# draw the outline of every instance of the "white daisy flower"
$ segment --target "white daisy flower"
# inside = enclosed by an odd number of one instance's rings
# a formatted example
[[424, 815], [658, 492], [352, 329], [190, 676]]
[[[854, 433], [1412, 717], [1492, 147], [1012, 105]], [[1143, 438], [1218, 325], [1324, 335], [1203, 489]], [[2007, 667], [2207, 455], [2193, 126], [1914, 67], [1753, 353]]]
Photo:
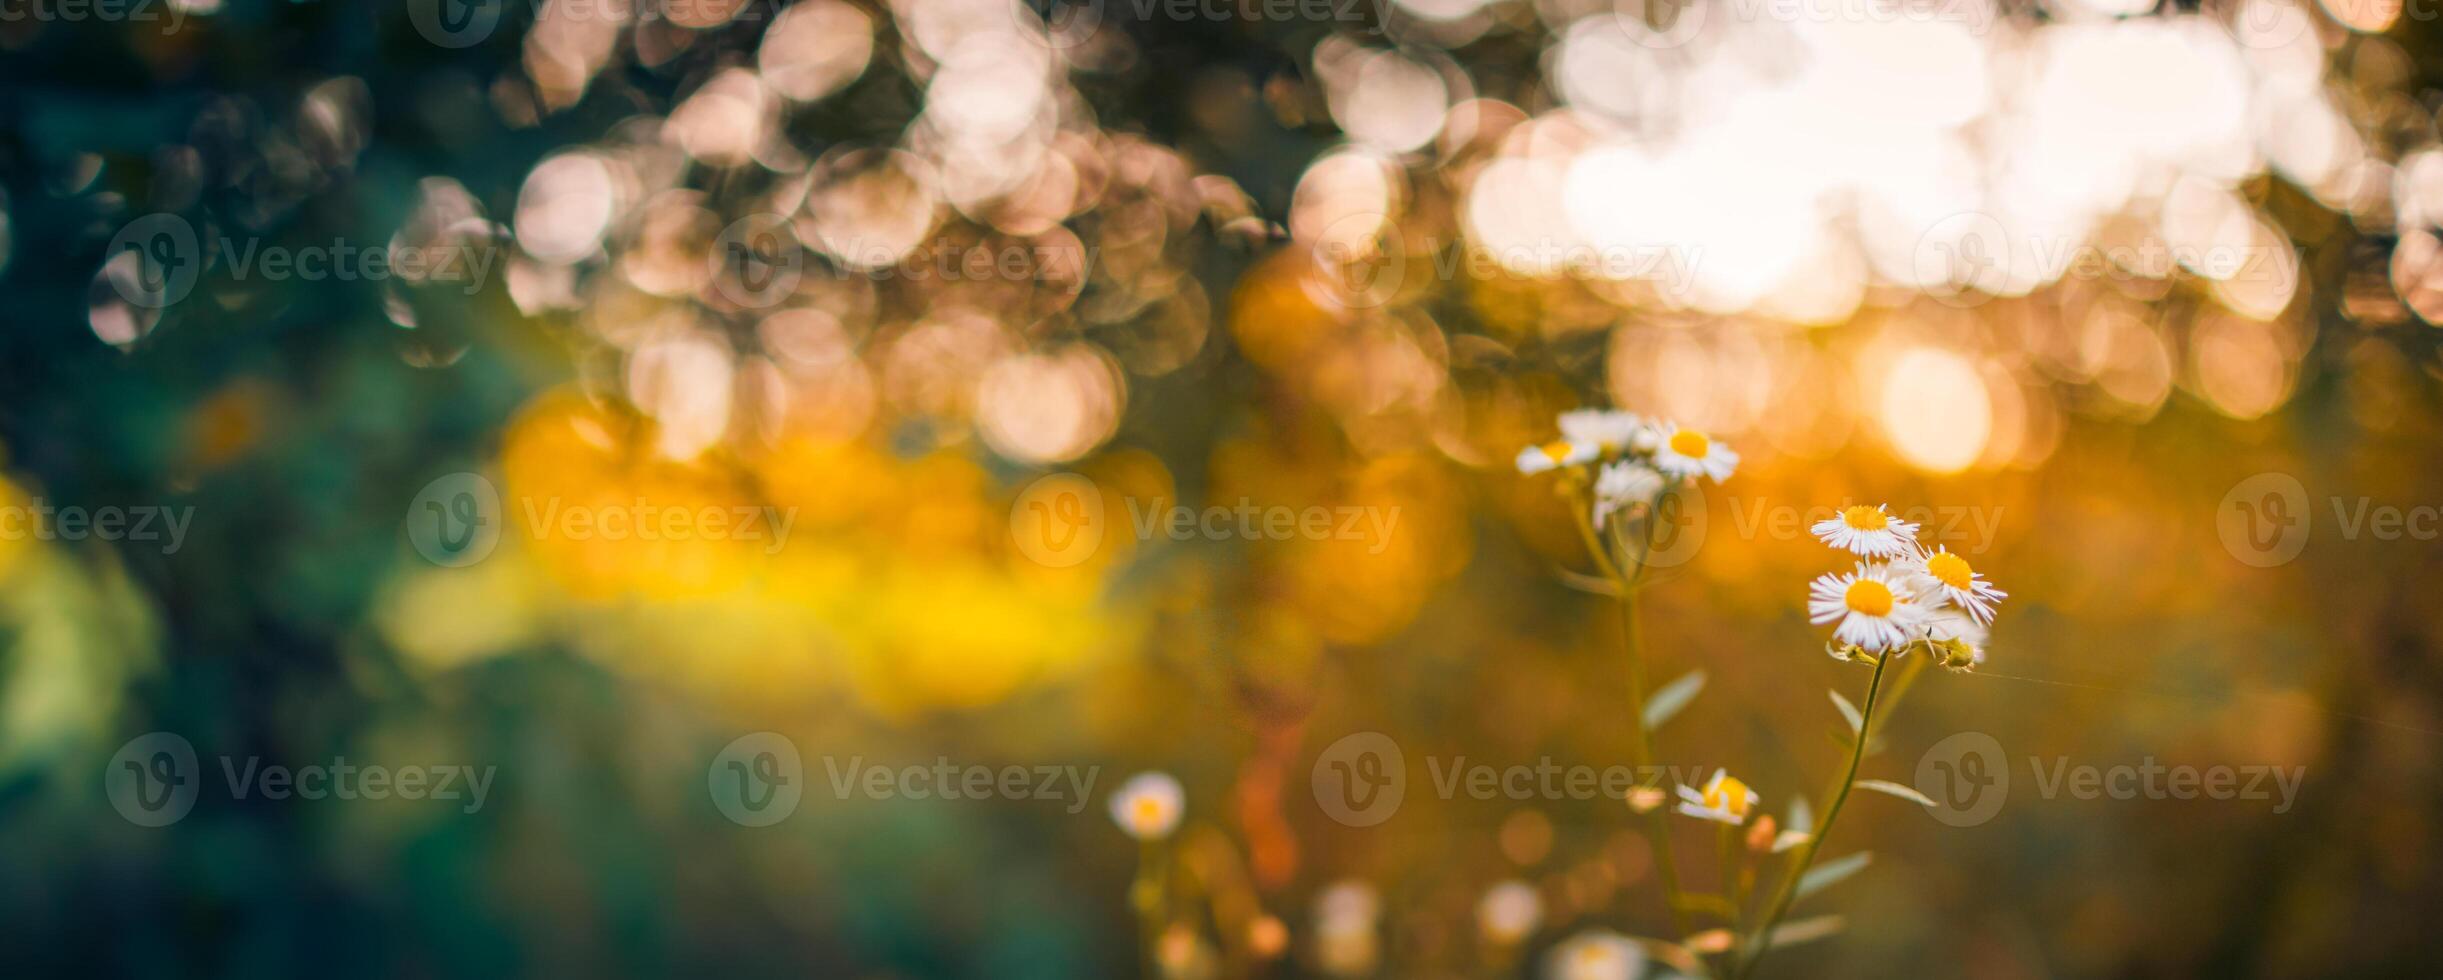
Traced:
[[1477, 917], [1481, 932], [1496, 944], [1505, 946], [1518, 943], [1532, 934], [1541, 921], [1543, 908], [1540, 896], [1534, 887], [1523, 881], [1512, 879], [1497, 884], [1487, 891], [1478, 904]]
[[1626, 936], [1604, 929], [1591, 929], [1573, 936], [1552, 948], [1546, 955], [1544, 974], [1546, 980], [1632, 980], [1643, 972], [1646, 958], [1643, 948]]
[[1637, 434], [1646, 427], [1644, 421], [1634, 414], [1615, 410], [1581, 409], [1562, 413], [1558, 418], [1558, 426], [1564, 440], [1574, 443], [1594, 445], [1601, 455], [1614, 455], [1631, 448]]
[[1680, 427], [1674, 423], [1666, 423], [1653, 450], [1653, 464], [1659, 471], [1676, 478], [1692, 477], [1702, 474], [1719, 483], [1731, 476], [1739, 460], [1738, 454], [1699, 431]]
[[1744, 825], [1758, 799], [1757, 795], [1741, 781], [1727, 775], [1726, 771], [1718, 769], [1700, 791], [1681, 784], [1677, 789], [1682, 800], [1677, 809], [1684, 815], [1735, 825]]
[[1166, 838], [1176, 829], [1184, 810], [1184, 791], [1177, 779], [1163, 772], [1144, 772], [1131, 777], [1116, 790], [1110, 799], [1109, 805], [1112, 818], [1130, 836], [1139, 840], [1157, 840]]
[[1605, 526], [1608, 515], [1633, 503], [1652, 500], [1665, 488], [1663, 478], [1651, 468], [1630, 460], [1620, 460], [1604, 465], [1600, 470], [1594, 485], [1593, 524], [1599, 529]]
[[1594, 461], [1601, 453], [1596, 443], [1563, 439], [1536, 446], [1527, 447], [1519, 452], [1514, 463], [1522, 475], [1534, 475], [1565, 466], [1580, 465]]
[[1969, 670], [1984, 663], [1987, 629], [1966, 613], [1954, 607], [1937, 611], [1927, 619], [1924, 629], [1936, 657], [1942, 665], [1955, 670]]
[[1846, 508], [1833, 518], [1816, 522], [1810, 528], [1811, 532], [1826, 544], [1864, 556], [1875, 557], [1902, 556], [1916, 551], [1915, 538], [1919, 528], [1917, 524], [1889, 516], [1885, 504], [1872, 507], [1859, 505]]
[[1872, 652], [1901, 648], [1911, 641], [1914, 630], [1922, 625], [1926, 612], [1906, 575], [1883, 564], [1860, 563], [1852, 573], [1823, 575], [1811, 583], [1809, 609], [1811, 622], [1819, 625], [1836, 622], [1835, 639]]
[[1908, 571], [1921, 579], [1920, 589], [1937, 593], [1981, 624], [1990, 624], [1994, 616], [1994, 604], [2008, 595], [1983, 579], [1966, 560], [1942, 547], [1935, 552], [1903, 559]]

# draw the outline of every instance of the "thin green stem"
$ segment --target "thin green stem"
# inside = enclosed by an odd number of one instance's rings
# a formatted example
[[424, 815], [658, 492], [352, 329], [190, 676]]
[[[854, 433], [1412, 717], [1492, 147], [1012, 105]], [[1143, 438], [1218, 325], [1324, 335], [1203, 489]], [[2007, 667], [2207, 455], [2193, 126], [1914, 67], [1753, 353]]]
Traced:
[[1798, 883], [1812, 865], [1855, 784], [1875, 718], [1884, 672], [1897, 652], [1887, 651], [1878, 657], [1861, 713], [1861, 721], [1843, 778], [1820, 823], [1812, 832], [1804, 848], [1777, 888], [1767, 914], [1752, 933], [1748, 945], [1749, 951], [1735, 967], [1731, 977], [1737, 980], [1750, 976], [1770, 948], [1769, 939], [1793, 901]]
[[[1605, 537], [1597, 533], [1589, 517], [1592, 501], [1580, 495], [1572, 501], [1581, 535], [1595, 563], [1621, 590], [1619, 605], [1627, 665], [1629, 711], [1633, 733], [1632, 764], [1641, 773], [1654, 764], [1652, 738], [1644, 717], [1647, 691], [1637, 587], [1613, 559]], [[1645, 814], [1649, 823], [1648, 839], [1665, 896], [1667, 910], [1676, 932], [1684, 937], [1691, 931], [1671, 841], [1667, 801]]]
[[1131, 888], [1131, 903], [1139, 917], [1144, 976], [1150, 979], [1161, 975], [1159, 945], [1167, 914], [1167, 854], [1161, 841], [1148, 839], [1141, 842], [1138, 876]]
[[[1647, 700], [1641, 624], [1642, 618], [1638, 612], [1638, 593], [1629, 590], [1621, 599], [1622, 624], [1627, 655], [1629, 709], [1634, 735], [1632, 764], [1640, 773], [1655, 765], [1651, 733], [1645, 721], [1644, 708]], [[1686, 937], [1691, 931], [1684, 905], [1684, 895], [1674, 856], [1669, 825], [1670, 800], [1667, 795], [1663, 803], [1646, 813], [1650, 830], [1648, 837], [1660, 880], [1664, 888], [1667, 908], [1678, 937]]]
[[1609, 549], [1605, 547], [1591, 520], [1591, 499], [1584, 495], [1572, 495], [1570, 508], [1581, 536], [1599, 572], [1614, 583], [1625, 588], [1627, 581], [1620, 568], [1612, 560]]

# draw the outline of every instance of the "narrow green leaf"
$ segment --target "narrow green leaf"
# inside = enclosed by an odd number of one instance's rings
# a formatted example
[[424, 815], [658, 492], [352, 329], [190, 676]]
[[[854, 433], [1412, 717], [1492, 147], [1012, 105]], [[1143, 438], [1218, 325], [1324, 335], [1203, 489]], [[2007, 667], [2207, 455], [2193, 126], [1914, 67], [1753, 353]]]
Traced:
[[1715, 893], [1683, 893], [1675, 904], [1681, 911], [1712, 915], [1728, 920], [1735, 920], [1739, 913], [1739, 908], [1727, 898]]
[[1649, 731], [1655, 730], [1673, 717], [1696, 697], [1705, 684], [1706, 676], [1702, 670], [1693, 670], [1666, 684], [1651, 695], [1643, 708], [1644, 724]]
[[1872, 790], [1915, 802], [1930, 808], [1938, 805], [1933, 800], [1911, 787], [1897, 783], [1879, 780], [1862, 780], [1855, 784], [1856, 788]]
[[1848, 723], [1852, 733], [1862, 730], [1863, 720], [1861, 712], [1847, 699], [1837, 691], [1828, 691], [1829, 696]]
[[1767, 946], [1774, 948], [1798, 944], [1829, 937], [1845, 929], [1845, 921], [1840, 915], [1827, 915], [1786, 923], [1775, 928], [1769, 938]]
[[1870, 853], [1862, 851], [1845, 857], [1821, 863], [1807, 871], [1801, 878], [1793, 898], [1802, 898], [1847, 878], [1866, 867], [1870, 860]]
[[1629, 937], [1643, 947], [1650, 959], [1668, 966], [1679, 975], [1690, 977], [1704, 977], [1708, 975], [1700, 958], [1684, 945], [1663, 940], [1638, 937]]
[[1623, 595], [1621, 589], [1608, 578], [1584, 575], [1556, 565], [1552, 569], [1563, 584], [1575, 590], [1592, 594], [1617, 598]]

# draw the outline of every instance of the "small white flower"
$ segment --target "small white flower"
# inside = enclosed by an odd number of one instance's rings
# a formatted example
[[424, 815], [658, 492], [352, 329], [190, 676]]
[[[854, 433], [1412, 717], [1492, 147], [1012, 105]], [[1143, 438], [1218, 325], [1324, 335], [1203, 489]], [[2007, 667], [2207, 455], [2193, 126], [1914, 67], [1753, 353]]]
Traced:
[[1653, 465], [1662, 472], [1676, 478], [1687, 478], [1703, 474], [1718, 483], [1727, 480], [1740, 460], [1738, 454], [1695, 429], [1683, 428], [1674, 423], [1666, 423], [1653, 450]]
[[1809, 609], [1811, 622], [1820, 625], [1838, 621], [1834, 634], [1837, 640], [1872, 652], [1902, 648], [1912, 640], [1912, 632], [1922, 624], [1928, 610], [1919, 602], [1920, 596], [1911, 591], [1907, 576], [1883, 564], [1860, 563], [1851, 574], [1829, 573], [1811, 583]]
[[1920, 578], [1920, 590], [1935, 592], [1981, 624], [1990, 624], [1994, 616], [1994, 604], [2008, 595], [1983, 579], [1966, 560], [1943, 547], [1932, 553], [1903, 559], [1907, 570]]
[[1927, 620], [1923, 630], [1938, 662], [1955, 670], [1967, 670], [1984, 664], [1987, 629], [1966, 613], [1956, 608], [1946, 608], [1933, 613]]
[[1810, 528], [1811, 532], [1826, 544], [1868, 557], [1890, 557], [1913, 553], [1916, 549], [1915, 538], [1919, 528], [1917, 524], [1889, 516], [1884, 505], [1870, 507], [1859, 505], [1846, 508], [1833, 518], [1816, 522]]
[[1593, 445], [1601, 455], [1609, 456], [1630, 449], [1636, 435], [1646, 427], [1644, 421], [1632, 413], [1614, 410], [1580, 409], [1562, 413], [1558, 418], [1558, 426], [1564, 440], [1574, 443]]
[[1114, 792], [1109, 803], [1112, 818], [1130, 836], [1139, 840], [1157, 840], [1166, 838], [1176, 829], [1184, 810], [1184, 791], [1177, 779], [1163, 772], [1144, 772], [1131, 777]]
[[1639, 427], [1630, 440], [1630, 450], [1636, 454], [1651, 456], [1662, 444], [1662, 435], [1658, 425], [1648, 423]]
[[1684, 815], [1735, 825], [1744, 825], [1758, 796], [1740, 780], [1728, 776], [1725, 770], [1717, 769], [1701, 791], [1682, 785], [1676, 788], [1682, 800], [1677, 810]]
[[1565, 466], [1581, 465], [1599, 458], [1600, 452], [1597, 444], [1564, 439], [1540, 445], [1523, 448], [1514, 460], [1518, 471], [1524, 475], [1534, 475]]
[[1604, 527], [1609, 514], [1633, 503], [1653, 500], [1665, 487], [1662, 476], [1645, 465], [1629, 460], [1622, 460], [1603, 465], [1594, 484], [1593, 524], [1598, 528]]
[[1507, 945], [1518, 943], [1532, 934], [1541, 921], [1543, 908], [1540, 896], [1534, 887], [1525, 882], [1513, 879], [1498, 883], [1486, 892], [1477, 906], [1477, 916], [1481, 932], [1496, 944]]
[[1981, 647], [1987, 641], [1988, 629], [1962, 610], [1947, 608], [1935, 611], [1926, 618], [1923, 628], [1927, 637], [1938, 642], [1958, 641]]
[[1604, 929], [1591, 929], [1577, 934], [1555, 946], [1547, 953], [1544, 974], [1547, 980], [1632, 980], [1643, 971], [1646, 958], [1643, 948], [1626, 936]]

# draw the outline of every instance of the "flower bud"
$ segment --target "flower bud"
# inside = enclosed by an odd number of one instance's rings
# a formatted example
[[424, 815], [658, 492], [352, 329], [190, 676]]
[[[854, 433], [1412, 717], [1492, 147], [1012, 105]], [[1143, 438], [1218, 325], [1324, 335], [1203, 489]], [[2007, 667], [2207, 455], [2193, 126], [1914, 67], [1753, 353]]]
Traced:
[[1777, 835], [1777, 823], [1771, 815], [1764, 815], [1756, 820], [1746, 836], [1746, 845], [1752, 852], [1763, 853], [1768, 851]]

